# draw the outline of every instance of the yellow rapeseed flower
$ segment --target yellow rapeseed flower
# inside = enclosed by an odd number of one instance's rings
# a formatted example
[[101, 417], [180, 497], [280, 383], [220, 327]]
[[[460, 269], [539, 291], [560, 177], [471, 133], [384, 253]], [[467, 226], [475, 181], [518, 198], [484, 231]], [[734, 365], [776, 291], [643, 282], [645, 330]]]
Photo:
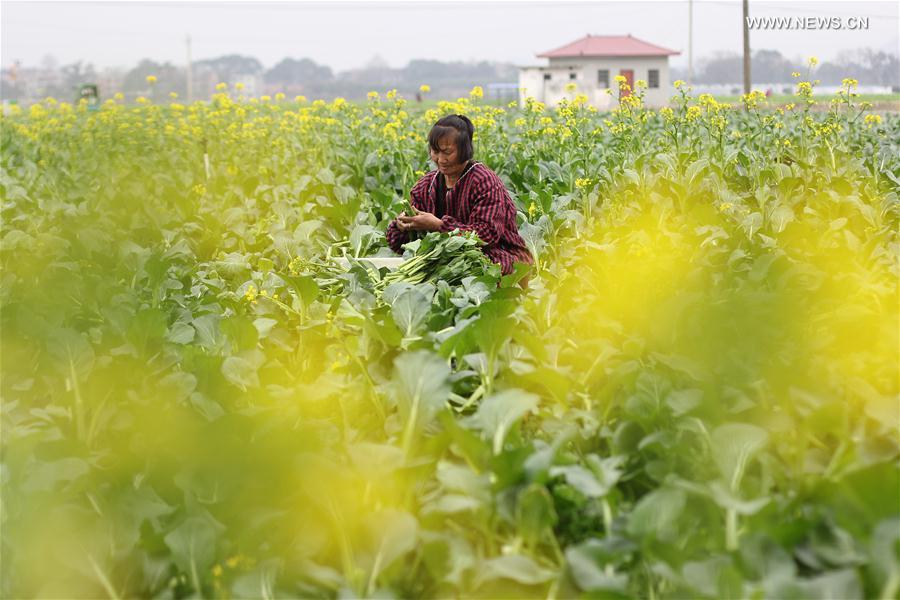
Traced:
[[148, 83], [152, 85], [156, 83], [157, 81], [157, 77], [153, 75], [148, 75], [146, 78], [147, 83]]
[[227, 84], [223, 82], [219, 82], [214, 88], [218, 91], [223, 91], [227, 89]]
[[677, 89], [681, 88], [684, 84], [685, 83], [684, 81], [679, 79], [673, 82], [673, 86]]
[[426, 84], [422, 84], [418, 90], [422, 93], [427, 93], [431, 91], [431, 90], [430, 86]]
[[474, 86], [468, 95], [473, 99], [478, 99], [483, 98], [484, 94], [483, 90], [481, 86]]
[[577, 84], [573, 82], [572, 82], [565, 84], [564, 88], [566, 92], [574, 92], [577, 88]]
[[864, 122], [870, 130], [874, 126], [880, 125], [882, 122], [882, 116], [875, 114], [866, 115]]

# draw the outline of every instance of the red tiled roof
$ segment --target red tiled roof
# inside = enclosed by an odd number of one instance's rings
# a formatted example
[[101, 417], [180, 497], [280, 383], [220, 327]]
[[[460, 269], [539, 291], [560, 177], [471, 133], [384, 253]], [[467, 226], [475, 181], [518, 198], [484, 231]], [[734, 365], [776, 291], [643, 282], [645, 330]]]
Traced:
[[596, 57], [611, 56], [663, 56], [678, 55], [680, 52], [661, 47], [635, 38], [630, 35], [622, 36], [600, 36], [587, 34], [587, 36], [556, 49], [539, 54], [537, 57], [554, 58], [590, 56]]

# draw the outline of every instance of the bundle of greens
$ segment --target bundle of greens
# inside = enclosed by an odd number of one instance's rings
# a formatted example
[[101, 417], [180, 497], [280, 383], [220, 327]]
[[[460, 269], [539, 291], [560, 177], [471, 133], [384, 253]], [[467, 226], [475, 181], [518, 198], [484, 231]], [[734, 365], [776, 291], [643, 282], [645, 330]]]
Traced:
[[390, 284], [402, 281], [414, 284], [426, 282], [444, 281], [451, 285], [458, 285], [465, 277], [474, 276], [493, 275], [499, 279], [500, 267], [488, 259], [481, 249], [484, 244], [474, 232], [463, 232], [456, 230], [449, 233], [429, 232], [423, 238], [405, 244], [404, 248], [410, 257], [395, 270], [388, 273], [375, 285], [376, 293], [379, 294]]

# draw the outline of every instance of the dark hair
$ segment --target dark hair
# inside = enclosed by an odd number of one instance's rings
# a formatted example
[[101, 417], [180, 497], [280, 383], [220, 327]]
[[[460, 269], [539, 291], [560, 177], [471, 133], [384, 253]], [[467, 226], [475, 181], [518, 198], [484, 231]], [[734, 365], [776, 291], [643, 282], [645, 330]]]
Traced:
[[455, 114], [446, 116], [437, 121], [430, 131], [428, 138], [429, 145], [435, 152], [439, 152], [438, 140], [442, 139], [449, 133], [455, 133], [455, 141], [460, 162], [464, 163], [472, 159], [474, 152], [472, 139], [474, 134], [474, 127], [471, 121], [464, 115]]

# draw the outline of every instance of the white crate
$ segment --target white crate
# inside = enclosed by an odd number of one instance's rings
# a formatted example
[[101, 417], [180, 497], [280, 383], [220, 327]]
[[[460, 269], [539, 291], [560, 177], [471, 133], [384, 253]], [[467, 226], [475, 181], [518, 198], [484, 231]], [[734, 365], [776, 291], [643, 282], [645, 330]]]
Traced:
[[[370, 265], [376, 269], [380, 269], [382, 267], [386, 267], [391, 270], [396, 269], [405, 259], [401, 257], [372, 257], [368, 258], [352, 259], [358, 261], [364, 265]], [[334, 259], [341, 268], [346, 269], [350, 269], [350, 259], [344, 258], [336, 258]]]

